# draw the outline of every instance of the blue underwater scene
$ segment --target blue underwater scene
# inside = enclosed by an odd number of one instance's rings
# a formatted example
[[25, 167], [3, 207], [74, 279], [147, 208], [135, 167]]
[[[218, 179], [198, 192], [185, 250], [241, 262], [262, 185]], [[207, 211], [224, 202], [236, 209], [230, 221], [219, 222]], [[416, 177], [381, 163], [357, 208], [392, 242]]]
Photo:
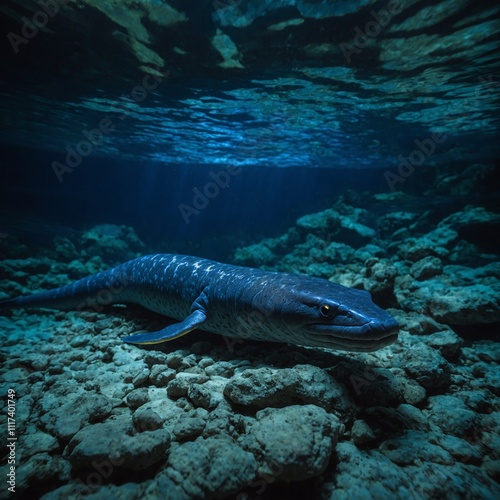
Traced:
[[500, 131], [500, 3], [481, 0], [5, 0], [1, 3], [0, 179], [0, 499], [179, 500], [201, 499], [270, 500], [500, 499]]

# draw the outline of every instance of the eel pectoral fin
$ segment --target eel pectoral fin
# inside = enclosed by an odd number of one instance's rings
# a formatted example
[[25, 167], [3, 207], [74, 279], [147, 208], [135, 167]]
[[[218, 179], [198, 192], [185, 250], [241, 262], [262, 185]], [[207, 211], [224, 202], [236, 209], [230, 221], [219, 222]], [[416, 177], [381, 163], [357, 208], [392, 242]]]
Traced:
[[182, 322], [170, 325], [161, 330], [154, 332], [133, 335], [123, 338], [123, 341], [127, 343], [141, 345], [156, 344], [172, 340], [182, 336], [203, 325], [207, 319], [205, 311], [197, 309], [186, 318]]

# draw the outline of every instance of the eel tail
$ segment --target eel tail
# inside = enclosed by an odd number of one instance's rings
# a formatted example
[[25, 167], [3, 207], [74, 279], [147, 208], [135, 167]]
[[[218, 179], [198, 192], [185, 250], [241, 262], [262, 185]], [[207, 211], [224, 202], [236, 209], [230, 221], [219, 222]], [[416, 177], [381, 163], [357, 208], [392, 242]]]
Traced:
[[6, 299], [0, 302], [0, 311], [19, 308], [44, 308], [60, 310], [88, 310], [101, 311], [107, 305], [121, 302], [126, 283], [120, 274], [116, 272], [119, 268], [115, 268], [79, 280], [74, 283], [55, 289], [29, 295]]

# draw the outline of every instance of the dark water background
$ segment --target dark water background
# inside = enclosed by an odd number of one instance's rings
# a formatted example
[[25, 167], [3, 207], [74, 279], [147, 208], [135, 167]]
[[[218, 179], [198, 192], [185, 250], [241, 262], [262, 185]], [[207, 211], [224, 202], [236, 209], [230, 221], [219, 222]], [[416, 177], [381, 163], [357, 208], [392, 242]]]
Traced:
[[[96, 224], [110, 223], [134, 226], [141, 237], [153, 244], [184, 242], [197, 238], [212, 238], [224, 235], [263, 237], [287, 229], [300, 215], [325, 208], [347, 189], [365, 190], [375, 188], [382, 190], [387, 187], [381, 170], [350, 171], [346, 169], [272, 168], [248, 168], [231, 177], [228, 186], [220, 189], [219, 195], [209, 200], [205, 208], [183, 218], [179, 204], [192, 205], [196, 187], [202, 192], [207, 183], [215, 183], [210, 174], [225, 171], [223, 167], [196, 165], [164, 165], [151, 162], [133, 162], [129, 160], [89, 159], [82, 170], [76, 170], [61, 184], [54, 182], [54, 174], [50, 168], [39, 168], [50, 164], [56, 156], [33, 151], [5, 150], [2, 161], [5, 181], [1, 187], [2, 205], [22, 224], [18, 229], [25, 238], [34, 231], [40, 240], [53, 238], [49, 227], [36, 228], [33, 224], [22, 231], [23, 224], [27, 224], [32, 214], [37, 214], [37, 222], [52, 221], [55, 231], [86, 228]], [[12, 221], [4, 220], [7, 230], [12, 229]]]

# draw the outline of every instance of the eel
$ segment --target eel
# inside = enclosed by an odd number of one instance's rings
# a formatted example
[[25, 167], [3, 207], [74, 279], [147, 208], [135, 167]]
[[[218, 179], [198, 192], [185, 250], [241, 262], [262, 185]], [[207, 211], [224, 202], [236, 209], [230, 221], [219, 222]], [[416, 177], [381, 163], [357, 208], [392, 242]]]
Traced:
[[275, 272], [220, 263], [202, 258], [172, 254], [157, 254], [137, 258], [106, 271], [100, 272], [59, 288], [0, 301], [0, 310], [19, 308], [45, 308], [61, 310], [102, 310], [106, 305], [134, 303], [178, 321], [156, 332], [134, 334], [122, 339], [129, 344], [155, 344], [175, 339], [198, 328], [232, 338], [288, 343], [297, 345], [363, 352], [373, 351], [395, 342], [398, 335], [398, 323], [388, 312], [374, 304], [369, 292], [346, 287], [321, 278], [304, 275]]

